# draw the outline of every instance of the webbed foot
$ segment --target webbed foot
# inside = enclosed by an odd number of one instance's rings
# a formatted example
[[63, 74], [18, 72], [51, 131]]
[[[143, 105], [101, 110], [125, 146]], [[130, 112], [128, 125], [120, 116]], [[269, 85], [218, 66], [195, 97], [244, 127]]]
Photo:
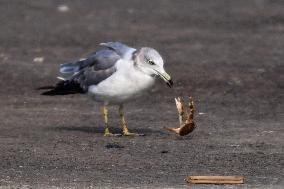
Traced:
[[126, 136], [134, 136], [132, 137], [137, 136], [145, 136], [145, 134], [137, 133], [132, 133], [128, 131], [127, 132], [123, 132], [123, 135]]
[[107, 127], [104, 132], [104, 136], [107, 137], [118, 137], [123, 135], [121, 134], [114, 134], [110, 132], [109, 133], [109, 129]]

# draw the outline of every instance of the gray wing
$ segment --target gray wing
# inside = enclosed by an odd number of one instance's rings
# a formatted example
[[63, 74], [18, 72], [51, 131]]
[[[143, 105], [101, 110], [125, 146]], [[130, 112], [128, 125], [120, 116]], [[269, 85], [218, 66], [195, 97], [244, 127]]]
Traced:
[[102, 43], [99, 45], [106, 46], [108, 48], [113, 50], [119, 55], [123, 58], [127, 55], [129, 54], [127, 53], [131, 53], [136, 50], [137, 49], [135, 49], [124, 44], [119, 42], [108, 42], [106, 43]]
[[96, 52], [92, 54], [86, 59], [71, 63], [65, 63], [60, 66], [60, 72], [67, 75], [72, 76], [67, 78], [57, 77], [60, 79], [78, 82], [82, 88], [86, 91], [90, 85], [97, 85], [102, 81], [106, 79], [116, 72], [116, 67], [115, 65], [118, 60], [122, 59], [130, 53], [136, 50], [126, 45], [119, 42], [109, 42], [100, 44], [106, 47], [106, 48]]
[[93, 66], [95, 70], [107, 69], [113, 66], [117, 60], [121, 58], [114, 50], [107, 49], [103, 49], [103, 50], [98, 51], [90, 55], [88, 58], [74, 62], [69, 63], [61, 64], [60, 68], [60, 72], [64, 74], [73, 74], [79, 72], [85, 68]]
[[109, 68], [109, 67], [113, 66], [118, 59], [123, 58], [129, 54], [129, 53], [133, 53], [136, 49], [130, 47], [126, 45], [119, 42], [108, 42], [106, 43], [102, 43], [100, 44], [106, 47], [106, 48], [92, 54], [87, 58], [79, 61], [68, 63], [62, 64], [60, 67], [60, 72], [64, 74], [68, 74], [72, 73], [73, 74], [87, 67], [94, 66], [94, 68], [98, 70], [103, 69]]
[[94, 70], [93, 67], [89, 67], [85, 69], [83, 73], [79, 75], [79, 76], [76, 80], [80, 85], [83, 89], [85, 91], [87, 91], [88, 87], [92, 85], [96, 85], [98, 84], [109, 77], [114, 73], [116, 72], [116, 70], [115, 66], [112, 66], [112, 67], [102, 70]]
[[78, 75], [74, 80], [78, 82], [85, 92], [87, 90], [89, 86], [98, 84], [102, 81], [106, 79], [116, 72], [116, 68], [115, 63], [121, 58], [114, 50], [104, 49], [97, 52], [92, 56], [86, 59], [84, 66]]

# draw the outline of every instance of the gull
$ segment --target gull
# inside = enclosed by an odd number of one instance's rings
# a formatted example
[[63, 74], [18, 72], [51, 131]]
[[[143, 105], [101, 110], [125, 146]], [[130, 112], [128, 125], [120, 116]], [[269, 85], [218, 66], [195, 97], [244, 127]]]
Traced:
[[57, 94], [68, 90], [74, 93], [78, 88], [80, 92], [88, 94], [92, 100], [101, 103], [101, 111], [104, 121], [105, 127], [104, 132], [104, 136], [117, 136], [118, 134], [111, 133], [109, 129], [108, 118], [108, 105], [117, 105], [118, 107], [123, 135], [128, 136], [141, 135], [139, 134], [129, 132], [125, 118], [123, 109], [123, 105], [127, 102], [140, 96], [154, 85], [156, 77], [157, 76], [164, 80], [169, 87], [172, 87], [173, 83], [170, 76], [164, 69], [164, 62], [160, 54], [155, 49], [148, 47], [144, 47], [135, 49], [119, 42], [109, 42], [105, 43], [101, 43], [102, 49], [93, 53], [86, 58], [74, 62], [61, 64], [59, 72], [63, 75], [57, 78], [61, 80], [53, 90], [44, 94]]

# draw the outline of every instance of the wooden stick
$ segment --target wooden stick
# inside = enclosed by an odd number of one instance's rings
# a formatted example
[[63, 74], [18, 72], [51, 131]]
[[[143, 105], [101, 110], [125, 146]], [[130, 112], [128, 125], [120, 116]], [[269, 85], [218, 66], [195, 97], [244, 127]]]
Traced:
[[242, 176], [188, 176], [186, 179], [186, 180], [188, 183], [197, 184], [243, 184], [244, 182], [244, 177]]

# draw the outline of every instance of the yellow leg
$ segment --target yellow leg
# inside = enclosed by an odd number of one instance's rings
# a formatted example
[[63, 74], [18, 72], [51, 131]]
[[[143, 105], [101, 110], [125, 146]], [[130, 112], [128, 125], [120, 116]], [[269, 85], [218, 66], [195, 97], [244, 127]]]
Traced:
[[102, 106], [101, 108], [102, 116], [103, 116], [105, 125], [104, 136], [119, 136], [119, 134], [114, 134], [110, 133], [108, 123], [108, 110], [106, 106]]
[[121, 121], [121, 123], [123, 134], [125, 134], [129, 133], [129, 131], [127, 127], [127, 123], [126, 123], [123, 111], [123, 105], [120, 105], [119, 108], [119, 114]]
[[123, 111], [123, 105], [120, 105], [119, 108], [119, 113], [121, 121], [121, 124], [124, 137], [125, 136], [143, 136], [143, 134], [132, 133], [130, 132], [129, 131], [127, 127], [127, 123], [126, 123]]

